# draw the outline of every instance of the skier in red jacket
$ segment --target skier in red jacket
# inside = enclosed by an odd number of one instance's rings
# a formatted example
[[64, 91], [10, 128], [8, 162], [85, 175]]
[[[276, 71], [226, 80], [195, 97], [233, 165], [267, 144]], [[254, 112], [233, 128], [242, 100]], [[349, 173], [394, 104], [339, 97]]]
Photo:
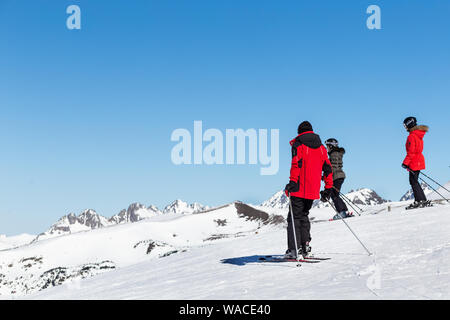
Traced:
[[[308, 215], [314, 200], [320, 198], [321, 179], [325, 180], [325, 197], [330, 197], [333, 184], [332, 171], [332, 167], [328, 158], [328, 154], [318, 135], [314, 133], [311, 124], [307, 121], [303, 121], [298, 128], [298, 136], [290, 142], [292, 149], [292, 158], [289, 184], [286, 185], [285, 190], [286, 195], [291, 197], [292, 213], [289, 209], [287, 231], [288, 249], [286, 252], [286, 258], [296, 258], [300, 255], [307, 256], [311, 249], [309, 242], [311, 241], [310, 230], [310, 224]], [[296, 242], [300, 246], [298, 254], [295, 251], [295, 242], [291, 214], [293, 214], [295, 228]]]
[[423, 154], [422, 154], [424, 146], [423, 142], [423, 138], [428, 130], [428, 126], [421, 125], [417, 125], [417, 119], [414, 117], [409, 117], [404, 120], [405, 129], [409, 132], [406, 144], [406, 150], [407, 154], [401, 166], [409, 171], [409, 180], [414, 194], [415, 202], [408, 207], [408, 209], [420, 207], [424, 207], [429, 205], [423, 190], [418, 182], [420, 171], [425, 169], [425, 160]]

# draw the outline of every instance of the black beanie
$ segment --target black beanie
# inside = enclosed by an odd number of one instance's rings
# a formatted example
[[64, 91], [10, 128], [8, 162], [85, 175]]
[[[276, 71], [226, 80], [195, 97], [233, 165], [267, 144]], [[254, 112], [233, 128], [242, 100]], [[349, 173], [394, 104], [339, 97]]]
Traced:
[[301, 123], [298, 127], [298, 134], [299, 134], [309, 131], [313, 131], [312, 125], [307, 121], [305, 121]]

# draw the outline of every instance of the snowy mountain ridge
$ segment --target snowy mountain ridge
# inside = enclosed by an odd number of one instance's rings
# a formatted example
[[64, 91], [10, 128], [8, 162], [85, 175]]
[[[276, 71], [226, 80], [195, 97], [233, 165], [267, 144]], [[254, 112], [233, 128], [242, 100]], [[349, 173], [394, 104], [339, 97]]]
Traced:
[[181, 200], [176, 200], [164, 208], [163, 212], [155, 206], [151, 205], [147, 207], [140, 203], [132, 203], [126, 210], [124, 209], [109, 219], [99, 214], [94, 209], [87, 209], [83, 211], [77, 216], [73, 213], [71, 213], [62, 217], [46, 231], [38, 235], [32, 242], [73, 233], [98, 229], [119, 224], [132, 223], [164, 214], [191, 214], [201, 212], [209, 209], [209, 207], [196, 203], [189, 204]]
[[[384, 203], [389, 201], [380, 197], [374, 190], [367, 188], [362, 188], [355, 191], [352, 190], [344, 196], [357, 205], [375, 205]], [[276, 193], [269, 199], [261, 204], [262, 207], [266, 207], [278, 209], [288, 209], [289, 205], [289, 201], [283, 190]], [[329, 203], [324, 203], [319, 200], [315, 200], [313, 204], [313, 208], [320, 208], [329, 207]]]

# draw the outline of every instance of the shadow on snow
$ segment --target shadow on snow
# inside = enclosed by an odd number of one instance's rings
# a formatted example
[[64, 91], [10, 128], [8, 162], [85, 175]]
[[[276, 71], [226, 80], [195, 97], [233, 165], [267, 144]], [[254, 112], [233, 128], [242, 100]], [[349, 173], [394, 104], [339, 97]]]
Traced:
[[267, 257], [276, 257], [279, 255], [252, 255], [254, 256], [249, 256], [239, 257], [224, 259], [221, 260], [221, 263], [234, 265], [243, 266], [250, 263], [268, 263], [266, 262], [275, 263], [285, 262], [281, 260], [279, 261], [269, 260], [268, 262]]

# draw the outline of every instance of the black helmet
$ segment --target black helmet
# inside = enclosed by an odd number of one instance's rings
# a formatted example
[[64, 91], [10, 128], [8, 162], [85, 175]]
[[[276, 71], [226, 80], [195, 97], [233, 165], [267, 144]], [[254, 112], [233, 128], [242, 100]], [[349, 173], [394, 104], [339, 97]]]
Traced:
[[329, 139], [325, 141], [325, 144], [328, 146], [338, 147], [338, 142], [337, 140], [333, 138], [329, 138]]
[[407, 117], [404, 121], [403, 123], [406, 129], [410, 129], [416, 126], [417, 124], [417, 119], [414, 117]]

